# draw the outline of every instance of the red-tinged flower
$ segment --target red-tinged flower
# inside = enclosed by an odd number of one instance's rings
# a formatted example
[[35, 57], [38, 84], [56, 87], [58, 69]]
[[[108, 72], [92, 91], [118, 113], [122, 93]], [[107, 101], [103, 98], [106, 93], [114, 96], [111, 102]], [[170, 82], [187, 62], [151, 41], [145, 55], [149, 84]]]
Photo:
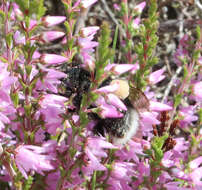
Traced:
[[164, 73], [164, 69], [160, 69], [156, 71], [151, 73], [149, 77], [149, 81], [151, 84], [155, 84], [159, 82], [165, 78], [165, 75], [161, 75]]
[[19, 170], [26, 179], [28, 178], [28, 172], [34, 171], [43, 175], [43, 171], [49, 171], [54, 169], [54, 168], [51, 164], [51, 160], [55, 159], [54, 158], [53, 156], [47, 154], [46, 148], [32, 145], [19, 145], [15, 150], [15, 162]]
[[135, 9], [134, 7], [135, 11], [137, 11], [139, 14], [142, 13], [142, 12], [146, 5], [146, 2], [145, 1], [141, 3], [136, 6], [135, 5]]
[[42, 54], [40, 58], [41, 62], [46, 63], [49, 65], [56, 64], [60, 64], [68, 61], [68, 58], [65, 57], [60, 55], [54, 54]]
[[58, 31], [47, 31], [49, 32], [45, 32], [41, 35], [41, 39], [45, 42], [50, 42], [59, 38], [63, 37], [65, 34], [64, 32]]
[[81, 7], [86, 9], [87, 8], [89, 7], [96, 2], [98, 1], [96, 0], [81, 0]]
[[43, 17], [42, 20], [42, 24], [44, 24], [44, 26], [48, 27], [52, 27], [53, 26], [61, 23], [65, 21], [66, 19], [66, 17], [64, 16], [45, 16], [47, 17]]
[[174, 109], [170, 106], [159, 102], [154, 101], [150, 101], [150, 110], [155, 111], [168, 111]]
[[126, 72], [132, 71], [131, 72], [133, 73], [137, 70], [139, 69], [139, 64], [135, 63], [137, 64], [110, 64], [106, 66], [108, 67], [105, 67], [105, 71], [107, 71], [113, 73], [115, 75], [120, 75]]

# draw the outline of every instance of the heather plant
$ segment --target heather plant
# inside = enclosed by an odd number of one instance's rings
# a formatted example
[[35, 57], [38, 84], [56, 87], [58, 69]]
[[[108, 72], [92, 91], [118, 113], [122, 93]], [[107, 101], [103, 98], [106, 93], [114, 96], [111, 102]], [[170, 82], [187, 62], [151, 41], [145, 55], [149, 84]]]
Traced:
[[[97, 0], [62, 0], [66, 16], [53, 16], [47, 15], [43, 0], [3, 0], [0, 5], [1, 36], [0, 61], [0, 164], [0, 189], [42, 189], [51, 190], [74, 189], [127, 189], [144, 189], [175, 190], [202, 189], [202, 154], [201, 150], [202, 136], [201, 126], [202, 122], [202, 95], [201, 68], [202, 64], [201, 49], [201, 29], [198, 25], [194, 36], [187, 34], [181, 39], [174, 55], [175, 64], [179, 67], [180, 77], [172, 78], [168, 86], [173, 85], [174, 89], [163, 98], [158, 98], [154, 86], [166, 78], [165, 67], [154, 71], [153, 67], [158, 64], [156, 49], [158, 45], [158, 5], [157, 0], [151, 0], [147, 2], [137, 3], [133, 9], [129, 8], [127, 0], [122, 0], [120, 4], [115, 5], [120, 22], [113, 37], [108, 23], [104, 22], [99, 26], [76, 27], [79, 19]], [[108, 131], [102, 126], [104, 131], [97, 131], [96, 126], [101, 121], [122, 121], [129, 108], [123, 97], [123, 93], [117, 89], [122, 85], [134, 107], [138, 128], [131, 131], [124, 142], [116, 139], [114, 134], [118, 133], [118, 126]], [[59, 39], [60, 51], [41, 51], [40, 47]], [[147, 11], [146, 19], [140, 16], [147, 5]], [[63, 24], [65, 30], [58, 31], [56, 25]], [[112, 79], [122, 79], [127, 82], [128, 86], [118, 80], [111, 82]], [[117, 53], [121, 53], [121, 58], [117, 59]], [[118, 49], [118, 39], [122, 47]]]

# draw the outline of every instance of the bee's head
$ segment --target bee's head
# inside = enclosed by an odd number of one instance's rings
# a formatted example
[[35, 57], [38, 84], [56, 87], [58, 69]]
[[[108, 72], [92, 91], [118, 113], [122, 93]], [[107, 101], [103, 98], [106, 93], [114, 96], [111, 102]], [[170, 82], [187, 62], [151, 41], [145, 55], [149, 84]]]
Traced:
[[128, 81], [127, 81], [123, 79], [114, 79], [116, 80], [112, 80], [110, 84], [114, 84], [117, 83], [119, 87], [118, 88], [114, 93], [116, 95], [121, 99], [123, 100], [127, 98], [129, 95], [130, 90], [129, 86]]

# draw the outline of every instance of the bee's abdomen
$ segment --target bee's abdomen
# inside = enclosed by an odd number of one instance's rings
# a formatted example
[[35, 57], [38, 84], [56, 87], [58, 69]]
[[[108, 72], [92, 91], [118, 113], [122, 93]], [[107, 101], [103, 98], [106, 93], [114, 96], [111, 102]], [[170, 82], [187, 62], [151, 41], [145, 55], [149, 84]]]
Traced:
[[94, 129], [95, 133], [100, 134], [104, 137], [105, 131], [110, 134], [111, 137], [112, 135], [112, 139], [115, 144], [124, 144], [129, 140], [130, 140], [133, 135], [135, 135], [136, 132], [139, 126], [139, 116], [138, 112], [134, 109], [132, 108], [128, 108], [128, 109], [122, 118], [112, 118], [100, 119]]

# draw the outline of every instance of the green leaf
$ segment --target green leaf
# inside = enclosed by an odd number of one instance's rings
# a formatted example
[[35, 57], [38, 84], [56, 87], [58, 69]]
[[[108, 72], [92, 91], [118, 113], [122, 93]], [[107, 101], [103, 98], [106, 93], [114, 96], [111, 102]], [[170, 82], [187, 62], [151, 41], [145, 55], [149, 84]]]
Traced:
[[9, 48], [11, 47], [13, 40], [13, 33], [11, 32], [7, 34], [6, 37], [6, 42]]
[[202, 108], [200, 108], [198, 112], [199, 118], [199, 124], [202, 124]]
[[31, 118], [31, 114], [32, 106], [31, 104], [28, 104], [24, 105], [25, 114], [27, 118]]
[[32, 65], [25, 65], [26, 74], [29, 76], [32, 70]]
[[16, 108], [17, 108], [19, 103], [19, 99], [18, 92], [13, 92], [15, 93], [11, 93], [11, 98], [15, 107]]
[[2, 20], [2, 22], [0, 23], [4, 23], [6, 16], [6, 15], [0, 8], [0, 16]]
[[96, 171], [93, 172], [92, 181], [92, 190], [95, 190], [96, 186]]
[[197, 24], [196, 30], [197, 40], [200, 40], [201, 32], [200, 26], [198, 25]]
[[[112, 48], [115, 53], [115, 51], [118, 37], [118, 26], [116, 26], [114, 37], [113, 42]], [[114, 54], [111, 58], [111, 63], [115, 62], [114, 61]]]
[[37, 18], [38, 21], [43, 15], [44, 17], [45, 11], [46, 13], [46, 8], [44, 6], [44, 0], [39, 0], [38, 5]]
[[182, 94], [177, 94], [174, 99], [174, 107], [176, 108], [181, 102], [182, 98]]
[[34, 178], [32, 176], [28, 176], [28, 179], [24, 181], [23, 188], [25, 190], [30, 190], [33, 183]]

